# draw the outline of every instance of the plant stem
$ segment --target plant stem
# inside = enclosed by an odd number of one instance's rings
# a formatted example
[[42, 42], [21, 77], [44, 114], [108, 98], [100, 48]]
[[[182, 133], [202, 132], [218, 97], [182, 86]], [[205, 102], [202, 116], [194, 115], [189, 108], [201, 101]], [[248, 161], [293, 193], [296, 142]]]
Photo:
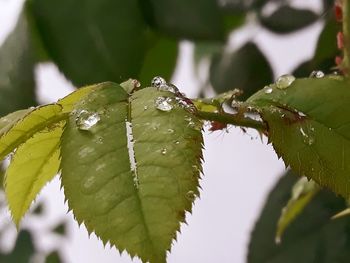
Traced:
[[344, 69], [344, 73], [347, 75], [349, 74], [350, 64], [350, 7], [349, 0], [343, 0], [342, 3], [343, 24], [344, 48], [344, 53], [343, 62], [342, 64]]
[[210, 121], [215, 121], [226, 124], [230, 124], [243, 127], [257, 129], [255, 130], [263, 131], [267, 129], [266, 124], [260, 121], [255, 120], [247, 117], [245, 117], [239, 114], [221, 113], [208, 112], [202, 111], [198, 111], [197, 116], [202, 119]]

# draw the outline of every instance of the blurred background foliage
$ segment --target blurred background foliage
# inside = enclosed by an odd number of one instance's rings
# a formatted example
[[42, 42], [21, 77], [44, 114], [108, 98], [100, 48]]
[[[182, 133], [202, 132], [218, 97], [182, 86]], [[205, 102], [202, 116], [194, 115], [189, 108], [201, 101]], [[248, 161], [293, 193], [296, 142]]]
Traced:
[[[129, 78], [139, 79], [146, 86], [154, 75], [160, 75], [167, 79], [171, 79], [178, 61], [180, 41], [190, 40], [195, 46], [193, 57], [195, 67], [199, 68], [202, 63], [207, 63], [209, 71], [197, 96], [204, 96], [208, 90], [220, 93], [237, 88], [244, 91], [240, 99], [244, 100], [259, 89], [272, 82], [276, 77], [267, 58], [253, 38], [242, 45], [228, 49], [230, 36], [248, 25], [263, 28], [272, 32], [282, 38], [288, 34], [295, 33], [317, 22], [324, 25], [312, 58], [295, 68], [293, 73], [298, 77], [306, 77], [315, 69], [329, 73], [335, 70], [334, 60], [338, 53], [336, 35], [340, 28], [334, 17], [332, 0], [320, 0], [323, 7], [319, 13], [306, 9], [301, 9], [293, 6], [293, 1], [282, 0], [129, 0], [27, 0], [15, 28], [0, 48], [0, 116], [4, 115], [15, 110], [36, 105], [36, 86], [34, 74], [35, 65], [42, 62], [54, 62], [65, 76], [76, 87], [107, 81], [121, 82]], [[295, 178], [290, 175], [283, 177], [271, 194], [254, 231], [247, 262], [342, 262], [349, 250], [349, 220], [345, 219], [329, 222], [329, 216], [347, 206], [343, 201], [329, 193], [321, 192], [286, 232], [286, 239], [282, 246], [276, 246], [273, 237], [280, 211], [287, 201]], [[0, 262], [12, 263], [31, 262], [63, 262], [59, 247], [51, 251], [42, 251], [36, 244], [34, 230], [29, 228], [19, 232], [12, 251], [0, 251]], [[55, 234], [67, 236], [64, 222], [48, 230], [48, 235]], [[42, 216], [44, 204], [39, 204], [28, 216]], [[8, 223], [0, 228], [0, 239], [10, 230]], [[0, 209], [5, 210], [5, 198], [1, 192]]]

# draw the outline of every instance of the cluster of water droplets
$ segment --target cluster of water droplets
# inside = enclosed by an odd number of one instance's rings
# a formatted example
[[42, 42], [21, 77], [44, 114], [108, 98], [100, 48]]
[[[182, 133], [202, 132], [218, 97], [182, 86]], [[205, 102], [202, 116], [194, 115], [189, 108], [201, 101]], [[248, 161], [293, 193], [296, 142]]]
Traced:
[[87, 131], [89, 130], [97, 124], [100, 120], [101, 119], [99, 114], [96, 112], [90, 112], [86, 110], [80, 110], [77, 115], [76, 120], [76, 124], [79, 130], [83, 130]]
[[[175, 94], [175, 97], [167, 97], [161, 96], [156, 98], [155, 101], [155, 105], [157, 109], [161, 111], [168, 112], [170, 111], [177, 105], [192, 113], [193, 113], [197, 110], [190, 100], [186, 98], [185, 94], [181, 93], [180, 92], [178, 88], [174, 85], [165, 81], [165, 79], [159, 76], [157, 76], [152, 79], [151, 86], [157, 88], [157, 90], [162, 91], [167, 91], [172, 93]], [[143, 110], [147, 110], [146, 106]]]

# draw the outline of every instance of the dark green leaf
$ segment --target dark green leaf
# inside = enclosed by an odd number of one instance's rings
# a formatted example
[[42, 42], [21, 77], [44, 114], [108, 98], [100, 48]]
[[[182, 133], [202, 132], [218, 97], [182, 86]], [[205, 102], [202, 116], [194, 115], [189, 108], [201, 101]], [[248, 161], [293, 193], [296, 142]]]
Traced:
[[34, 74], [34, 65], [35, 59], [30, 36], [29, 35], [27, 21], [25, 16], [23, 13], [20, 17], [14, 30], [9, 36], [1, 47], [0, 50], [0, 117], [15, 110], [35, 105], [35, 95], [34, 91], [35, 87]]
[[153, 46], [148, 50], [140, 73], [138, 78], [144, 86], [150, 85], [151, 81], [154, 76], [161, 76], [165, 79], [170, 80], [175, 68], [177, 60], [178, 52], [178, 42], [172, 39], [168, 38], [162, 38], [158, 37], [155, 42]]
[[160, 1], [156, 0], [148, 0], [152, 6], [153, 19], [157, 28], [164, 34], [178, 38], [196, 39], [197, 40], [202, 39], [221, 40], [224, 38], [223, 23], [219, 8], [215, 0], [199, 0], [195, 1], [179, 0], [175, 1], [171, 0], [164, 0]]
[[[191, 211], [192, 203], [198, 194], [198, 183], [199, 177], [202, 139], [200, 131], [202, 124], [191, 112], [184, 109], [172, 93], [149, 88], [141, 89], [130, 96], [117, 84], [105, 83], [104, 87], [85, 97], [76, 105], [76, 109], [71, 115], [62, 137], [62, 182], [69, 205], [79, 223], [84, 223], [89, 232], [95, 232], [105, 243], [109, 241], [121, 251], [126, 250], [132, 256], [138, 255], [144, 262], [165, 262], [166, 255], [185, 215], [185, 211]], [[97, 123], [87, 128], [82, 125], [82, 113], [100, 118]], [[171, 107], [171, 112], [158, 110], [155, 103], [164, 97], [168, 98], [167, 102]], [[132, 144], [131, 135], [134, 140]]]
[[234, 53], [228, 54], [223, 53], [214, 57], [210, 69], [210, 80], [213, 87], [217, 93], [220, 93], [237, 88], [243, 90], [244, 94], [241, 98], [244, 99], [248, 97], [268, 83], [272, 81], [273, 77], [273, 73], [268, 61], [263, 54], [255, 44], [250, 42]]
[[[247, 101], [260, 112], [262, 117], [268, 126], [268, 135], [278, 155], [282, 157], [287, 165], [289, 165], [300, 174], [312, 179], [322, 186], [328, 187], [335, 192], [348, 198], [350, 193], [350, 124], [350, 102], [349, 82], [339, 77], [330, 76], [319, 79], [315, 78], [299, 79], [281, 89], [281, 81], [278, 80], [280, 88], [275, 84], [266, 89], [259, 91]], [[280, 80], [285, 82], [291, 77], [284, 77]]]
[[46, 263], [59, 263], [63, 262], [63, 261], [58, 251], [54, 251], [52, 252], [46, 257], [45, 262]]
[[248, 263], [308, 263], [312, 262], [323, 263], [344, 263], [349, 262], [350, 240], [350, 221], [349, 217], [333, 220], [330, 219], [335, 213], [346, 207], [343, 199], [327, 191], [321, 191], [310, 203], [291, 225], [286, 231], [281, 244], [276, 245], [274, 241], [276, 231], [276, 227], [280, 212], [290, 197], [291, 189], [297, 178], [291, 171], [287, 175], [282, 177], [269, 196], [262, 213], [253, 231], [251, 241], [249, 246]]
[[111, 1], [107, 0], [70, 1], [66, 0], [57, 1], [53, 0], [32, 0], [31, 9], [43, 42], [50, 56], [57, 64], [62, 72], [75, 84], [81, 86], [106, 81], [120, 81], [127, 78], [137, 76], [141, 68], [147, 44], [145, 37], [146, 29], [142, 15], [139, 9], [137, 0], [124, 1], [120, 0]]
[[318, 15], [313, 12], [309, 10], [301, 9], [296, 9], [287, 5], [283, 5], [275, 11], [270, 15], [266, 17], [264, 16], [260, 16], [260, 21], [263, 26], [272, 31], [276, 33], [283, 34], [290, 33], [310, 25], [318, 20]]
[[60, 223], [53, 228], [52, 231], [57, 234], [65, 236], [67, 232], [67, 226], [66, 222], [62, 222]]
[[9, 254], [0, 254], [0, 262], [7, 263], [26, 263], [30, 262], [31, 257], [33, 256], [35, 251], [31, 233], [25, 230], [24, 230], [20, 232], [19, 232], [15, 246], [14, 250]]

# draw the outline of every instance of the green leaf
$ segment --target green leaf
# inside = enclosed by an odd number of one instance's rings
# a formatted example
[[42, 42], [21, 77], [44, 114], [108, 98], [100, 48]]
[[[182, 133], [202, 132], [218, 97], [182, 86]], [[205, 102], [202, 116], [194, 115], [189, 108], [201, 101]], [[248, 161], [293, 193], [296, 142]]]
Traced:
[[220, 11], [218, 6], [216, 0], [199, 0], [195, 1], [179, 0], [175, 1], [171, 0], [165, 0], [161, 1], [155, 0], [149, 0], [149, 3], [152, 7], [153, 20], [156, 28], [166, 35], [178, 38], [182, 38], [200, 40], [198, 39], [223, 40], [224, 36], [224, 27]]
[[59, 235], [65, 236], [67, 232], [67, 226], [66, 221], [65, 223], [64, 221], [60, 223], [55, 226], [55, 227], [51, 230], [55, 233]]
[[317, 21], [318, 15], [310, 10], [302, 9], [298, 9], [285, 5], [283, 5], [275, 11], [270, 15], [266, 17], [264, 16], [260, 16], [260, 21], [263, 26], [268, 29], [275, 33], [282, 34], [287, 34], [303, 28], [312, 24]]
[[35, 134], [50, 126], [55, 124], [63, 119], [68, 118], [61, 112], [62, 106], [55, 104], [49, 104], [49, 105], [38, 107], [32, 110], [21, 119], [6, 126], [0, 131], [5, 130], [5, 132], [1, 132], [0, 143], [0, 160], [4, 159], [4, 157], [10, 153], [20, 145], [29, 139]]
[[146, 48], [145, 42], [146, 26], [139, 8], [137, 0], [124, 1], [120, 0], [113, 1], [105, 0], [72, 1], [68, 0], [57, 1], [53, 0], [32, 0], [31, 9], [43, 42], [50, 56], [66, 76], [75, 84], [79, 86], [106, 81], [120, 81], [127, 78], [137, 76], [141, 68]]
[[178, 55], [178, 42], [169, 38], [158, 38], [152, 47], [148, 50], [138, 79], [144, 85], [150, 85], [151, 81], [154, 76], [161, 76], [165, 79], [170, 80], [175, 69], [176, 64]]
[[[71, 116], [63, 134], [61, 147], [62, 153], [62, 182], [67, 200], [79, 224], [84, 223], [89, 232], [94, 232], [104, 243], [108, 241], [121, 251], [126, 250], [132, 257], [136, 255], [144, 262], [165, 262], [166, 253], [180, 228], [180, 223], [184, 221], [185, 211], [191, 211], [192, 203], [198, 192], [202, 137], [200, 132], [201, 124], [191, 112], [184, 109], [172, 93], [149, 88], [142, 89], [129, 96], [118, 84], [106, 84], [104, 88], [92, 93], [83, 99], [76, 106], [76, 112]], [[82, 111], [99, 117], [99, 121], [88, 129], [82, 125]], [[168, 98], [167, 103], [173, 107], [170, 112], [158, 110], [154, 104], [163, 96]]]
[[273, 73], [268, 61], [267, 60], [264, 55], [254, 43], [250, 42], [232, 54], [223, 53], [213, 58], [210, 69], [210, 80], [215, 91], [219, 94], [236, 88], [244, 91], [242, 99], [246, 99], [266, 84], [271, 82], [273, 78]]
[[7, 254], [1, 254], [0, 252], [0, 262], [9, 263], [26, 263], [30, 262], [31, 259], [35, 252], [35, 251], [32, 234], [25, 230], [23, 230], [19, 232], [16, 242], [15, 247], [11, 253]]
[[0, 119], [0, 136], [1, 136], [5, 133], [18, 122], [32, 111], [35, 109], [33, 108], [28, 108], [30, 109], [19, 110], [9, 114], [1, 118]]
[[337, 42], [335, 37], [341, 29], [341, 24], [335, 21], [334, 17], [332, 16], [327, 19], [327, 20], [325, 25], [318, 39], [314, 56], [311, 60], [304, 62], [295, 69], [292, 73], [297, 77], [305, 77], [309, 76], [312, 71], [316, 70], [320, 70], [326, 73], [334, 71], [335, 63], [335, 57], [340, 54], [340, 52], [337, 46]]
[[302, 176], [295, 184], [292, 189], [291, 193], [291, 197], [288, 202], [286, 206], [282, 210], [282, 212], [277, 225], [276, 239], [276, 243], [280, 243], [282, 236], [286, 229], [297, 217], [303, 210], [312, 200], [315, 195], [320, 189], [314, 181], [310, 181], [306, 178]]
[[35, 134], [34, 136], [18, 147], [5, 174], [5, 191], [8, 203], [13, 219], [18, 227], [20, 221], [29, 208], [29, 207], [46, 183], [52, 180], [54, 176], [58, 173], [60, 160], [60, 153], [59, 148], [60, 140], [63, 130], [64, 122], [61, 122], [52, 127]]
[[4, 42], [0, 49], [0, 116], [4, 115], [21, 108], [25, 108], [36, 105], [34, 89], [35, 91], [34, 68], [35, 59], [33, 53], [31, 39], [29, 35], [27, 21], [25, 16], [23, 13], [20, 17], [14, 30]]
[[350, 109], [350, 102], [349, 82], [338, 76], [337, 78], [331, 76], [319, 79], [315, 78], [295, 80], [290, 86], [284, 89], [279, 89], [276, 85], [272, 85], [267, 89], [263, 89], [251, 97], [248, 102], [259, 110], [263, 119], [267, 123], [269, 140], [273, 145], [278, 155], [298, 173], [312, 179], [322, 186], [328, 187], [335, 192], [348, 198], [350, 186], [350, 135], [350, 117], [348, 113]]
[[331, 217], [338, 211], [346, 207], [345, 202], [342, 198], [336, 196], [329, 191], [321, 190], [313, 199], [297, 218], [290, 225], [286, 231], [282, 241], [278, 246], [274, 241], [276, 230], [276, 225], [280, 215], [281, 210], [289, 199], [291, 190], [297, 179], [296, 175], [291, 170], [287, 175], [282, 177], [270, 194], [253, 231], [250, 242], [247, 263], [293, 263], [297, 262], [301, 263], [320, 262], [324, 263], [345, 262], [349, 262], [350, 240], [350, 222], [349, 218], [343, 218], [331, 221]]
[[46, 263], [60, 263], [64, 261], [62, 260], [60, 255], [58, 251], [54, 251], [52, 252], [46, 257], [45, 262]]

